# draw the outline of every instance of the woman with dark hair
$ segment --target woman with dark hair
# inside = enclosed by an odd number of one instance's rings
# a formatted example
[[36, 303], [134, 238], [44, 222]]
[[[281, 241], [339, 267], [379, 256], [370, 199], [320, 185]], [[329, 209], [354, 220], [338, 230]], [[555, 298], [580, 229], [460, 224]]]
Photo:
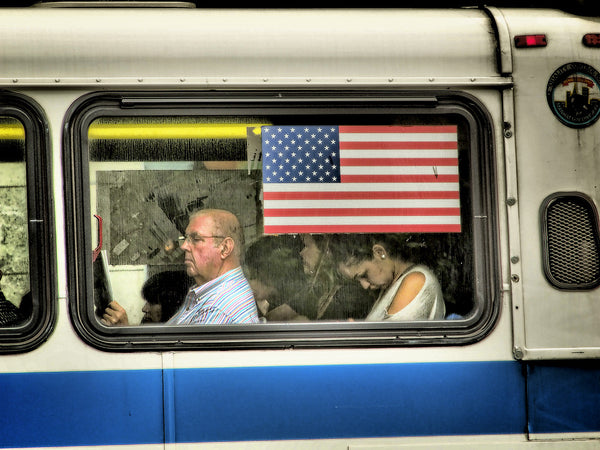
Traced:
[[307, 310], [301, 293], [304, 289], [304, 277], [302, 273], [302, 266], [298, 257], [298, 241], [292, 236], [284, 235], [280, 236], [263, 236], [247, 248], [245, 255], [245, 266], [244, 270], [254, 295], [259, 313], [266, 321], [308, 321]]
[[245, 272], [252, 287], [259, 311], [267, 321], [345, 320], [356, 317], [364, 317], [373, 301], [359, 288], [341, 278], [328, 249], [329, 236], [304, 234], [298, 237], [289, 235], [265, 236], [252, 244], [246, 251]]
[[396, 235], [358, 234], [349, 239], [345, 236], [337, 236], [330, 244], [330, 250], [338, 265], [338, 269], [342, 276], [357, 282], [365, 289], [378, 291], [379, 296], [366, 318], [367, 321], [437, 320], [444, 319], [445, 307], [442, 291], [436, 276], [427, 266], [418, 263], [411, 253], [411, 246], [407, 243], [411, 235]]
[[304, 246], [300, 253], [305, 273], [308, 278], [306, 297], [312, 307], [312, 318], [324, 320], [346, 320], [364, 316], [368, 311], [368, 305], [373, 301], [363, 292], [340, 277], [336, 262], [330, 250], [331, 235], [323, 234], [302, 234], [301, 238]]

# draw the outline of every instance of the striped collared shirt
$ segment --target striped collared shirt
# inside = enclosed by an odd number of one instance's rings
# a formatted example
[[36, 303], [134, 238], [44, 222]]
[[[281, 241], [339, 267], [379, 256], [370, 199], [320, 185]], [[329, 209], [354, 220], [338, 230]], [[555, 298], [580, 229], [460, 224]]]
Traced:
[[188, 293], [182, 307], [166, 324], [173, 325], [220, 324], [235, 324], [258, 323], [258, 317], [256, 305], [251, 288], [240, 266], [202, 285], [192, 287]]

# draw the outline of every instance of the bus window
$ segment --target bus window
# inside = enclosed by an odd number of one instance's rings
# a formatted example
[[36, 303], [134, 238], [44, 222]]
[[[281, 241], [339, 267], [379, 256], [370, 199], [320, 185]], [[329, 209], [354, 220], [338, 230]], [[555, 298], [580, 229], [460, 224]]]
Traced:
[[[146, 343], [151, 332], [156, 347], [176, 336], [196, 347], [199, 334], [218, 344], [220, 333], [232, 333], [241, 344], [255, 341], [258, 332], [270, 336], [269, 343], [288, 342], [291, 328], [301, 343], [315, 336], [339, 341], [340, 328], [351, 343], [354, 337], [374, 336], [387, 329], [396, 334], [438, 334], [441, 327], [451, 335], [494, 315], [493, 292], [478, 292], [475, 288], [494, 263], [490, 255], [490, 194], [478, 189], [488, 184], [484, 134], [470, 111], [440, 107], [435, 111], [378, 108], [359, 103], [352, 108], [306, 104], [274, 108], [259, 104], [244, 108], [225, 102], [210, 108], [174, 108], [165, 113], [152, 108], [89, 107], [72, 121], [76, 144], [71, 154], [83, 154], [80, 169], [85, 184], [77, 187], [78, 176], [72, 176], [74, 192], [79, 192], [85, 226], [70, 227], [88, 231], [72, 237], [83, 242], [78, 260], [90, 276], [78, 280], [77, 301], [71, 305], [108, 344], [137, 339]], [[248, 320], [237, 321], [209, 303], [222, 317], [215, 319], [201, 307], [213, 299], [200, 288], [205, 282], [192, 263], [194, 240], [217, 247], [230, 235], [216, 232], [216, 219], [211, 219], [211, 229], [195, 237], [190, 217], [216, 210], [234, 214], [242, 231], [238, 244], [244, 250], [239, 262], [247, 288], [254, 298]], [[415, 285], [411, 298], [406, 298], [410, 281]]]
[[27, 185], [25, 165], [25, 131], [23, 126], [18, 120], [8, 117], [0, 117], [0, 206], [0, 327], [12, 327], [22, 324], [31, 316], [32, 308], [30, 292], [29, 267], [29, 244], [27, 224]]
[[4, 95], [0, 107], [0, 353], [28, 351], [41, 343], [51, 331], [55, 313], [52, 298], [54, 294], [54, 240], [49, 230], [53, 227], [50, 197], [47, 192], [50, 170], [47, 159], [41, 116], [38, 110], [20, 98]]

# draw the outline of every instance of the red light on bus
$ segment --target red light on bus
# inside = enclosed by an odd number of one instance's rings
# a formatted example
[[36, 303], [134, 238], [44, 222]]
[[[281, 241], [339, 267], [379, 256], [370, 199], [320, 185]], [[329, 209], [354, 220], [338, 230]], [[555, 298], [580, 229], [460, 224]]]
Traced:
[[514, 37], [515, 47], [518, 48], [545, 47], [547, 44], [546, 35], [542, 34], [536, 35], [520, 35]]
[[584, 46], [589, 47], [600, 47], [600, 33], [589, 33], [584, 35], [582, 41]]

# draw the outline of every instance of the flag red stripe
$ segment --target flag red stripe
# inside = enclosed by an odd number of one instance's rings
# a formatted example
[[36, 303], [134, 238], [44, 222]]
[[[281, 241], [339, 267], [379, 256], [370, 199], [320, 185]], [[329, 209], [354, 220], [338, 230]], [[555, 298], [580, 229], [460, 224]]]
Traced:
[[269, 209], [264, 211], [264, 217], [324, 217], [347, 216], [449, 216], [460, 216], [460, 208], [294, 208], [286, 208], [284, 209]]
[[459, 175], [387, 175], [368, 175], [342, 175], [341, 178], [342, 183], [384, 183], [389, 182], [408, 183], [421, 182], [425, 183], [454, 182], [459, 182]]
[[265, 233], [281, 234], [290, 233], [294, 234], [299, 233], [398, 233], [409, 232], [438, 233], [461, 232], [461, 224], [441, 225], [432, 225], [428, 224], [418, 225], [327, 225], [297, 225], [277, 225], [269, 226], [265, 225], [264, 230]]
[[339, 132], [342, 133], [457, 133], [457, 125], [448, 125], [444, 126], [440, 125], [426, 126], [427, 125], [420, 126], [416, 125], [402, 126], [339, 126]]
[[344, 166], [420, 166], [458, 166], [458, 158], [341, 158], [341, 165]]
[[374, 141], [370, 142], [362, 141], [356, 142], [344, 141], [340, 141], [339, 146], [340, 150], [366, 150], [373, 149], [408, 150], [414, 149], [425, 150], [429, 150], [450, 149], [455, 150], [459, 147], [456, 141], [395, 141], [391, 142], [381, 141]]
[[459, 199], [459, 191], [396, 191], [392, 192], [386, 191], [356, 191], [342, 192], [338, 191], [332, 192], [320, 191], [322, 192], [263, 192], [263, 200], [350, 200], [375, 199]]

